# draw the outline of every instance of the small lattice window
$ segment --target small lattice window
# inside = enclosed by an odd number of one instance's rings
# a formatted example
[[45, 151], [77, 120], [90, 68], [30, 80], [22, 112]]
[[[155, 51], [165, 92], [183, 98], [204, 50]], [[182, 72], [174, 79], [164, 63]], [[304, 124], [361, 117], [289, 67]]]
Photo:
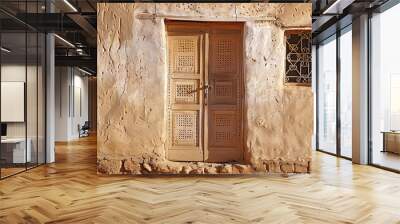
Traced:
[[285, 83], [290, 84], [306, 85], [309, 86], [311, 85], [312, 74], [311, 69], [311, 60], [311, 31], [305, 30], [291, 30], [285, 32], [286, 44], [286, 58], [285, 79]]

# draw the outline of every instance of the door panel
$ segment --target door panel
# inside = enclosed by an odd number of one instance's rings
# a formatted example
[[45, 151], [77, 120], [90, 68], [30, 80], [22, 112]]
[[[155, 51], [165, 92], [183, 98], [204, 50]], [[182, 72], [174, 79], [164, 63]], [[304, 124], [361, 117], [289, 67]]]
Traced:
[[203, 101], [202, 97], [203, 91], [199, 90], [202, 84], [204, 75], [203, 72], [203, 38], [202, 34], [188, 34], [186, 35], [172, 35], [168, 36], [169, 86], [169, 142], [168, 159], [176, 161], [203, 161], [202, 135], [202, 131], [201, 127], [203, 111]]
[[236, 147], [238, 143], [237, 132], [238, 128], [237, 121], [238, 120], [237, 116], [236, 111], [230, 110], [213, 110], [209, 112], [211, 114], [209, 122], [210, 128], [212, 135], [210, 135], [210, 146], [219, 147], [227, 147], [232, 148]]
[[208, 149], [205, 160], [209, 162], [217, 162], [240, 161], [243, 159], [242, 143], [242, 111], [241, 98], [242, 92], [241, 54], [241, 31], [231, 31], [227, 35], [223, 29], [215, 28], [210, 35], [210, 64], [209, 68], [208, 81], [211, 88], [209, 92], [208, 101], [206, 106], [206, 110], [208, 114]]

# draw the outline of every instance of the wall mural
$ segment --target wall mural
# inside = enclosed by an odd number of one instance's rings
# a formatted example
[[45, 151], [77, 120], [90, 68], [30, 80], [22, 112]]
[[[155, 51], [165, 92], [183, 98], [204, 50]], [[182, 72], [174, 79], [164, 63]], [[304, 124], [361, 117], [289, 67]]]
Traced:
[[289, 84], [311, 86], [312, 73], [311, 70], [312, 66], [311, 61], [312, 61], [311, 48], [311, 30], [289, 30], [285, 32], [286, 46], [286, 57], [285, 80], [285, 84]]
[[[197, 3], [185, 4], [159, 3], [156, 8], [128, 3], [99, 3], [98, 11], [98, 80], [102, 80], [98, 85], [98, 131], [97, 164], [99, 173], [144, 175], [151, 174], [174, 174], [179, 175], [200, 174], [301, 173], [309, 173], [312, 155], [313, 111], [313, 93], [311, 87], [295, 88], [285, 86], [286, 39], [285, 32], [291, 30], [311, 30], [312, 4], [251, 3], [247, 4], [205, 4]], [[302, 34], [288, 37], [289, 48], [288, 81], [309, 84], [311, 59], [310, 35]], [[134, 48], [131, 41], [121, 41], [115, 50], [113, 38], [109, 38], [109, 33], [115, 33], [118, 40], [136, 40]], [[272, 52], [272, 57], [266, 57], [262, 64], [254, 60]], [[120, 83], [126, 84], [124, 94], [120, 94]], [[121, 60], [113, 60], [115, 56]], [[275, 64], [280, 66], [267, 66]]]

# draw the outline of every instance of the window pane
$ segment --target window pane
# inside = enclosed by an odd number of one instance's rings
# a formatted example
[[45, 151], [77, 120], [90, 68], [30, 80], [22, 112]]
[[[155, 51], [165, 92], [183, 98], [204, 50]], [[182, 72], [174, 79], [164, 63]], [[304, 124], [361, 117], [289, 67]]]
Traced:
[[375, 14], [371, 20], [372, 30], [372, 78], [371, 83], [372, 87], [371, 100], [372, 107], [371, 116], [372, 123], [371, 127], [372, 137], [372, 163], [398, 170], [400, 170], [400, 107], [399, 103], [400, 91], [400, 72], [398, 52], [400, 52], [400, 45], [398, 39], [398, 29], [393, 29], [393, 27], [398, 27], [398, 21], [400, 21], [400, 4], [380, 14]]
[[4, 33], [1, 34], [1, 47], [8, 50], [1, 50], [1, 124], [2, 128], [1, 151], [1, 169], [2, 178], [25, 170], [26, 161], [30, 162], [30, 148], [26, 141], [25, 99], [26, 83], [26, 32], [12, 32]]
[[340, 109], [341, 131], [341, 155], [347, 157], [352, 158], [352, 34], [351, 30], [346, 30], [347, 32], [342, 34], [340, 38], [340, 70], [341, 68], [340, 77]]
[[329, 39], [326, 43], [321, 44], [318, 49], [318, 116], [319, 120], [318, 125], [318, 148], [321, 150], [333, 153], [336, 153], [336, 41], [335, 36]]

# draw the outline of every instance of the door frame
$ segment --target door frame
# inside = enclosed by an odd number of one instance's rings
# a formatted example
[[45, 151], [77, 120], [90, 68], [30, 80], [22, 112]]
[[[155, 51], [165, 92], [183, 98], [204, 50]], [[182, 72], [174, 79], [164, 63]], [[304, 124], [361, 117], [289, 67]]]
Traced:
[[[169, 93], [170, 89], [169, 66], [169, 55], [168, 38], [170, 35], [175, 36], [178, 34], [192, 34], [202, 35], [203, 37], [201, 45], [200, 60], [201, 69], [203, 72], [200, 86], [209, 85], [209, 79], [210, 38], [209, 36], [216, 27], [224, 27], [224, 29], [235, 30], [240, 32], [240, 40], [241, 45], [239, 49], [239, 61], [240, 59], [239, 68], [239, 90], [241, 94], [239, 96], [240, 104], [239, 102], [240, 117], [239, 128], [240, 134], [239, 147], [241, 151], [241, 158], [238, 162], [242, 162], [245, 160], [244, 139], [244, 125], [245, 117], [244, 113], [245, 97], [244, 70], [244, 22], [225, 22], [217, 21], [213, 22], [195, 21], [171, 20], [165, 19], [165, 36], [166, 40], [167, 70], [167, 90]], [[173, 161], [184, 161], [191, 162], [200, 161], [205, 162], [209, 152], [208, 145], [209, 144], [208, 131], [209, 121], [208, 123], [209, 113], [208, 108], [204, 101], [204, 92], [200, 91], [199, 98], [201, 107], [199, 117], [199, 146], [203, 154], [202, 160], [179, 160], [173, 159]], [[167, 140], [166, 158], [170, 160], [169, 155], [170, 145], [171, 147], [170, 136]], [[167, 116], [170, 116], [169, 101], [169, 94], [167, 94], [168, 100], [166, 100], [167, 107]], [[169, 134], [170, 123], [169, 119], [167, 119], [167, 131]]]

